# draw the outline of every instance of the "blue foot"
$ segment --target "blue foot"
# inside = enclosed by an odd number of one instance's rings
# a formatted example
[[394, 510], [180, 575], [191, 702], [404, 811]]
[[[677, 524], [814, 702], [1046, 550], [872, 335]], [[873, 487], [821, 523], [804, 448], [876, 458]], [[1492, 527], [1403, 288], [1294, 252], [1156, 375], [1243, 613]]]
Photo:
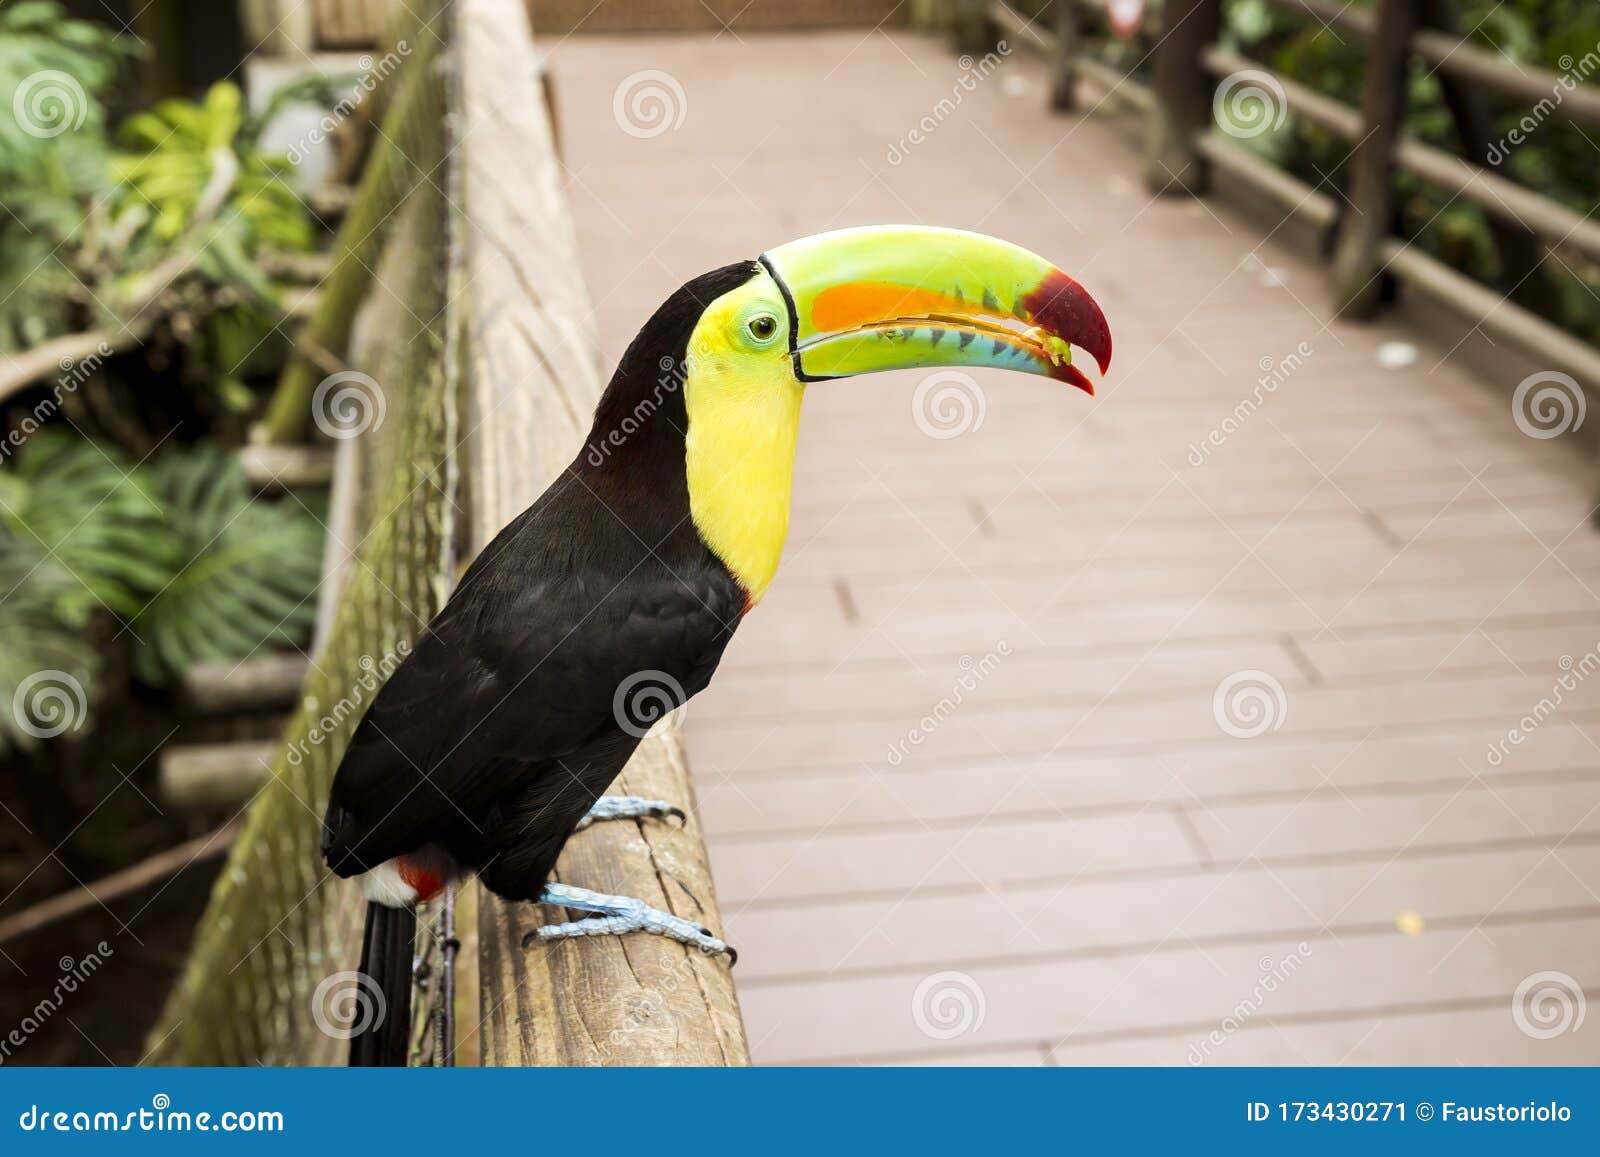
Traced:
[[640, 931], [659, 935], [695, 947], [710, 956], [728, 954], [731, 964], [737, 961], [737, 952], [703, 926], [651, 907], [636, 898], [604, 894], [563, 884], [547, 884], [537, 902], [591, 912], [597, 914], [582, 920], [543, 926], [525, 935], [522, 943], [525, 948], [535, 941], [551, 941], [601, 935], [619, 935]]
[[663, 801], [634, 796], [602, 796], [596, 800], [590, 810], [579, 822], [576, 830], [581, 830], [598, 821], [634, 818], [661, 818], [673, 816], [682, 822], [686, 821], [685, 813], [681, 808]]

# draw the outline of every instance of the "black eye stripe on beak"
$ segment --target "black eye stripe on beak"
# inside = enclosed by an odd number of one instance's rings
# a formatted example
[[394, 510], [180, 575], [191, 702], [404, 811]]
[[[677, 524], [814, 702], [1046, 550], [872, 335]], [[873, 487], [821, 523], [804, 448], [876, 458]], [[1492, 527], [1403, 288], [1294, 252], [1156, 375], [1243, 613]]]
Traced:
[[757, 260], [777, 285], [784, 300], [789, 324], [788, 329], [788, 345], [795, 377], [802, 382], [833, 380], [831, 375], [814, 376], [806, 373], [803, 369], [800, 354], [797, 347], [797, 339], [799, 326], [796, 306], [790, 290], [778, 272], [763, 253]]

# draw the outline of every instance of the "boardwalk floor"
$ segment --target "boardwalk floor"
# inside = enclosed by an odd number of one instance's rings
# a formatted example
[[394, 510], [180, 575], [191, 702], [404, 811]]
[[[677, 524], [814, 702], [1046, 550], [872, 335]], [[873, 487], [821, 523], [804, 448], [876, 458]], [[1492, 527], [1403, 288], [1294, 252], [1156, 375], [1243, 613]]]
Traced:
[[[1380, 342], [1414, 338], [1394, 324], [1327, 326], [1322, 270], [1219, 204], [1147, 199], [1130, 125], [1047, 115], [1041, 64], [1015, 56], [968, 90], [950, 53], [916, 36], [849, 33], [734, 39], [571, 39], [551, 48], [574, 211], [607, 355], [615, 358], [654, 304], [692, 274], [825, 227], [900, 219], [992, 231], [1051, 256], [1095, 292], [1111, 319], [1118, 355], [1097, 399], [1010, 375], [977, 375], [978, 392], [945, 399], [958, 437], [917, 409], [918, 373], [816, 386], [807, 402], [787, 560], [774, 591], [739, 632], [716, 685], [688, 709], [691, 754], [756, 1058], [765, 1062], [1183, 1063], [1592, 1063], [1600, 1058], [1600, 1014], [1575, 1027], [1578, 986], [1600, 987], [1600, 679], [1588, 680], [1600, 635], [1600, 542], [1586, 526], [1591, 477], [1573, 454], [1519, 432], [1506, 403], [1426, 343], [1408, 368], [1379, 368]], [[619, 87], [664, 84], [672, 129], [641, 137], [618, 127]]]

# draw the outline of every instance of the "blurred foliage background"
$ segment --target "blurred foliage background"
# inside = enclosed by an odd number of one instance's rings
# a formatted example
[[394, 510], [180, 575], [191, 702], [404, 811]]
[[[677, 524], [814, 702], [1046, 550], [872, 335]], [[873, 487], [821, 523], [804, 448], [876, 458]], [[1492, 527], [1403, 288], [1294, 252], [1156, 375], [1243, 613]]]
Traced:
[[[308, 208], [288, 158], [262, 149], [262, 131], [290, 103], [328, 105], [346, 77], [318, 76], [286, 87], [253, 115], [238, 85], [226, 80], [139, 107], [149, 82], [147, 46], [112, 23], [74, 19], [54, 0], [0, 2], [0, 527], [0, 778], [20, 827], [0, 843], [0, 885], [26, 898], [131, 861], [188, 833], [183, 820], [153, 813], [147, 794], [109, 791], [135, 771], [149, 785], [154, 756], [184, 710], [176, 689], [185, 671], [201, 660], [235, 660], [308, 645], [323, 554], [324, 491], [256, 493], [237, 454], [290, 352], [294, 304], [311, 292], [303, 275], [281, 275], [328, 244], [329, 230]], [[28, 701], [51, 688], [66, 688], [55, 704], [83, 717], [57, 738], [48, 725], [29, 727]], [[24, 876], [9, 863], [46, 866]]]
[[[1365, 55], [1360, 39], [1282, 10], [1264, 0], [1234, 0], [1225, 6], [1226, 36], [1234, 47], [1318, 91], [1359, 107]], [[1600, 63], [1600, 5], [1591, 0], [1460, 0], [1461, 26], [1468, 39], [1512, 61], [1580, 79], [1583, 59]], [[1594, 209], [1600, 186], [1600, 145], [1591, 132], [1557, 115], [1542, 118], [1521, 144], [1509, 144], [1508, 135], [1532, 111], [1515, 101], [1492, 96], [1495, 140], [1507, 142], [1497, 171], [1584, 214]], [[1502, 269], [1484, 211], [1404, 172], [1397, 172], [1400, 214], [1396, 230], [1451, 265], [1506, 293], [1514, 288]], [[1318, 184], [1325, 174], [1343, 174], [1349, 151], [1347, 144], [1292, 116], [1282, 128], [1249, 142], [1308, 183]], [[1558, 295], [1554, 320], [1592, 342], [1600, 342], [1600, 267], [1571, 253], [1559, 253], [1547, 259], [1542, 270]], [[1459, 152], [1454, 125], [1436, 74], [1414, 65], [1408, 99], [1407, 131], [1426, 143]], [[1356, 7], [1371, 7], [1370, 0], [1357, 0]]]
[[[1461, 31], [1468, 40], [1517, 64], [1543, 69], [1588, 85], [1600, 84], [1600, 4], [1594, 0], [1457, 0]], [[1265, 0], [1224, 0], [1222, 40], [1230, 47], [1319, 92], [1359, 108], [1365, 62], [1363, 39]], [[1510, 145], [1509, 134], [1534, 112], [1524, 103], [1489, 93], [1494, 119], [1492, 138], [1503, 143], [1499, 173], [1584, 213], [1595, 209], [1600, 191], [1600, 142], [1592, 131], [1556, 115], [1543, 116], [1521, 144]], [[1511, 291], [1483, 210], [1407, 174], [1397, 173], [1399, 214], [1394, 230], [1447, 263], [1504, 292]], [[1342, 189], [1348, 176], [1349, 145], [1292, 114], [1279, 128], [1238, 142], [1262, 154], [1315, 187]], [[1600, 343], [1600, 265], [1565, 250], [1546, 259], [1541, 275], [1547, 282], [1550, 319], [1593, 343]], [[1430, 145], [1459, 153], [1454, 126], [1437, 76], [1414, 63], [1408, 97], [1407, 132]], [[1097, 40], [1094, 50], [1106, 63], [1147, 79], [1162, 0], [1146, 0], [1143, 32], [1127, 41], [1109, 37]], [[1053, 28], [1052, 0], [1013, 0], [1016, 9]], [[1374, 0], [1351, 0], [1349, 7], [1372, 9]]]

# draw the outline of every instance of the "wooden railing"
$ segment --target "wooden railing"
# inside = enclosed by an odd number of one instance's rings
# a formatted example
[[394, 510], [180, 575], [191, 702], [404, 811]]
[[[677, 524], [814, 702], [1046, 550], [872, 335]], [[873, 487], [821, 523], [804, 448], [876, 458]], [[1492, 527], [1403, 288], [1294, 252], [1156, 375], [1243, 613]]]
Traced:
[[[1147, 27], [1149, 81], [1112, 69], [1089, 54], [1106, 0], [1056, 0], [1053, 21], [1027, 19], [1001, 0], [990, 0], [987, 15], [1010, 40], [1052, 53], [1057, 67], [1051, 103], [1059, 110], [1071, 109], [1079, 77], [1146, 113], [1147, 185], [1157, 194], [1204, 195], [1218, 169], [1331, 235], [1330, 291], [1339, 316], [1367, 318], [1379, 310], [1385, 274], [1463, 314], [1492, 339], [1521, 346], [1548, 368], [1569, 373], [1590, 388], [1600, 388], [1600, 350], [1552, 322], [1553, 291], [1540, 266], [1547, 249], [1564, 249], [1600, 260], [1600, 222], [1491, 169], [1495, 149], [1488, 101], [1492, 92], [1549, 116], [1600, 127], [1600, 89], [1545, 70], [1516, 67], [1460, 38], [1455, 0], [1378, 0], [1375, 8], [1358, 8], [1342, 0], [1268, 0], [1367, 44], [1361, 108], [1342, 103], [1218, 43], [1224, 0], [1167, 0]], [[1353, 145], [1342, 201], [1275, 166], [1219, 129], [1213, 121], [1218, 85], [1246, 73], [1271, 79], [1270, 99], [1283, 101], [1284, 110]], [[1479, 207], [1485, 213], [1511, 293], [1503, 295], [1391, 233], [1398, 169]], [[1404, 133], [1408, 81], [1413, 60], [1435, 70], [1458, 137], [1459, 154], [1431, 146]]]
[[[338, 242], [317, 328], [327, 355], [372, 378], [386, 403], [360, 437], [339, 440], [333, 467], [327, 600], [303, 701], [237, 835], [185, 970], [149, 1042], [152, 1063], [222, 1065], [343, 1063], [349, 1028], [376, 1011], [355, 974], [364, 904], [351, 883], [330, 877], [318, 856], [318, 820], [341, 755], [391, 656], [404, 655], [448, 593], [461, 565], [539, 494], [578, 450], [602, 384], [593, 325], [523, 0], [407, 0], [409, 56]], [[738, 1065], [749, 1060], [728, 963], [659, 936], [597, 937], [524, 947], [525, 933], [560, 914], [530, 905], [504, 903], [470, 884], [423, 909], [412, 1061], [419, 1064]], [[555, 869], [560, 881], [631, 896], [721, 930], [680, 734], [659, 726], [641, 743], [613, 790], [680, 802], [687, 823], [597, 823], [570, 840]], [[305, 427], [309, 386], [283, 425]]]

